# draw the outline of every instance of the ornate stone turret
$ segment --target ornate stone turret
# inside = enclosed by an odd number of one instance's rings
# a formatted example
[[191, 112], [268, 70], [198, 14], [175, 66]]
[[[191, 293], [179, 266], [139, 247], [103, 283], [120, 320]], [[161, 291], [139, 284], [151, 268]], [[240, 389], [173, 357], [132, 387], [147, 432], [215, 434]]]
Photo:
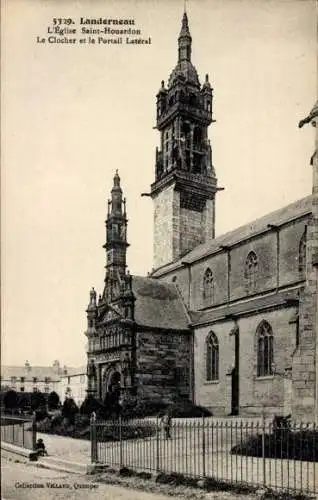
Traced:
[[93, 287], [90, 292], [90, 300], [86, 311], [87, 315], [87, 330], [88, 332], [92, 332], [95, 330], [97, 315], [96, 291]]
[[108, 211], [106, 223], [106, 244], [102, 247], [106, 249], [107, 260], [106, 265], [105, 287], [103, 296], [107, 302], [111, 302], [115, 297], [121, 291], [126, 272], [126, 251], [128, 246], [127, 239], [126, 201], [123, 197], [118, 171], [116, 170], [113, 186], [111, 193], [111, 200], [108, 201]]
[[167, 89], [162, 81], [157, 97], [157, 128], [160, 133], [160, 146], [156, 151], [155, 181], [151, 187], [151, 195], [154, 202], [155, 219], [154, 250], [154, 269], [175, 260], [198, 245], [214, 238], [214, 198], [218, 188], [212, 161], [212, 151], [208, 136], [208, 127], [212, 122], [212, 88], [207, 74], [201, 88], [197, 72], [191, 60], [192, 44], [187, 14], [184, 12], [178, 43], [178, 61], [169, 78]]

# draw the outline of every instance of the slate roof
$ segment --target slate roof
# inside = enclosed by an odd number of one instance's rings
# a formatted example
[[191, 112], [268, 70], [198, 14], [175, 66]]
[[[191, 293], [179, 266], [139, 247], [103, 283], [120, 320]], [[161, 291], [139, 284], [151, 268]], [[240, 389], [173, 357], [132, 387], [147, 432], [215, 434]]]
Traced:
[[76, 368], [69, 368], [67, 369], [67, 373], [60, 376], [61, 378], [65, 378], [70, 376], [85, 375], [87, 372], [87, 367], [88, 366], [84, 365]]
[[25, 366], [7, 366], [3, 365], [1, 368], [1, 376], [3, 380], [9, 380], [13, 377], [17, 377], [17, 379], [24, 377], [26, 381], [33, 381], [33, 378], [36, 377], [38, 382], [44, 382], [46, 377], [49, 377], [51, 382], [60, 380], [60, 375], [58, 375], [53, 367], [43, 366], [31, 366], [31, 369], [28, 371]]
[[179, 330], [188, 330], [189, 319], [184, 305], [177, 289], [174, 284], [159, 282], [158, 280], [146, 277], [132, 276], [132, 282], [133, 292], [136, 298], [135, 307], [135, 320], [137, 324], [148, 327]]
[[218, 321], [226, 318], [227, 315], [239, 315], [251, 313], [262, 309], [283, 306], [287, 306], [289, 301], [293, 302], [298, 300], [298, 290], [288, 290], [290, 291], [281, 292], [268, 295], [254, 299], [248, 299], [248, 300], [230, 305], [223, 306], [206, 311], [201, 311], [197, 312], [191, 311], [190, 314], [192, 320], [192, 324], [196, 325], [208, 322]]
[[177, 261], [166, 265], [154, 271], [153, 276], [160, 275], [165, 271], [168, 271], [173, 269], [182, 262], [192, 263], [201, 258], [214, 253], [220, 250], [222, 246], [233, 246], [241, 241], [255, 236], [268, 230], [268, 224], [279, 226], [308, 214], [312, 212], [312, 194], [273, 212], [269, 213], [264, 216], [217, 237], [212, 241], [208, 243], [200, 244]]

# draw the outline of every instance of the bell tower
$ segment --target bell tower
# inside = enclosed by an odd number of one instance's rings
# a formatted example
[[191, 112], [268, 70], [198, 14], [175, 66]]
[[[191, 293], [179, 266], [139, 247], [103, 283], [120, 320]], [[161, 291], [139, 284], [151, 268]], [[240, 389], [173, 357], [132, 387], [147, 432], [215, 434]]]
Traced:
[[157, 97], [157, 118], [156, 127], [160, 133], [160, 147], [156, 149], [155, 170], [155, 180], [151, 187], [151, 194], [154, 204], [154, 269], [177, 259], [201, 243], [208, 242], [214, 238], [215, 215], [215, 194], [218, 189], [215, 173], [212, 163], [212, 151], [208, 135], [208, 128], [212, 121], [212, 105], [213, 93], [207, 74], [201, 87], [197, 72], [191, 61], [192, 39], [190, 34], [187, 14], [184, 11], [180, 35], [178, 39], [178, 61], [169, 78], [167, 88], [162, 80]]

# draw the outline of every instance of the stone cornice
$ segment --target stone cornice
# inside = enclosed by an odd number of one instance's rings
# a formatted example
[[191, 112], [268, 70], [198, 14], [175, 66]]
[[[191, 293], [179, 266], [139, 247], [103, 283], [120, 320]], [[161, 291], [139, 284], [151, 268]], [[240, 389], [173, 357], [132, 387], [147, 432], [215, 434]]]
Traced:
[[151, 197], [155, 197], [158, 193], [168, 186], [173, 185], [175, 190], [180, 191], [190, 191], [194, 194], [205, 198], [206, 199], [213, 199], [217, 190], [217, 182], [216, 178], [205, 175], [196, 174], [181, 170], [174, 169], [167, 173], [160, 179], [151, 185]]

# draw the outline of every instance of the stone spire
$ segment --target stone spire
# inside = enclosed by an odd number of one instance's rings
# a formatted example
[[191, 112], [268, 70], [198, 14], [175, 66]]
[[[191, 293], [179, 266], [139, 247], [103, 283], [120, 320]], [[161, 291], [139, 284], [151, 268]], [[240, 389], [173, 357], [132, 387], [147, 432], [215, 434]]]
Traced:
[[126, 201], [123, 197], [123, 193], [120, 184], [120, 179], [117, 169], [113, 179], [113, 186], [111, 192], [111, 198], [108, 202], [108, 211], [106, 223], [106, 242], [103, 247], [106, 249], [106, 271], [104, 297], [106, 296], [109, 300], [114, 296], [114, 292], [120, 284], [126, 273], [126, 250], [128, 246], [127, 239]]
[[111, 191], [111, 214], [114, 215], [122, 215], [123, 201], [122, 194], [122, 190], [120, 184], [120, 178], [118, 173], [117, 169], [113, 179], [113, 187]]
[[192, 39], [190, 34], [189, 27], [188, 18], [186, 12], [184, 12], [182, 20], [182, 24], [180, 34], [178, 40], [178, 62], [185, 61], [183, 60], [190, 61], [191, 61], [191, 49]]

